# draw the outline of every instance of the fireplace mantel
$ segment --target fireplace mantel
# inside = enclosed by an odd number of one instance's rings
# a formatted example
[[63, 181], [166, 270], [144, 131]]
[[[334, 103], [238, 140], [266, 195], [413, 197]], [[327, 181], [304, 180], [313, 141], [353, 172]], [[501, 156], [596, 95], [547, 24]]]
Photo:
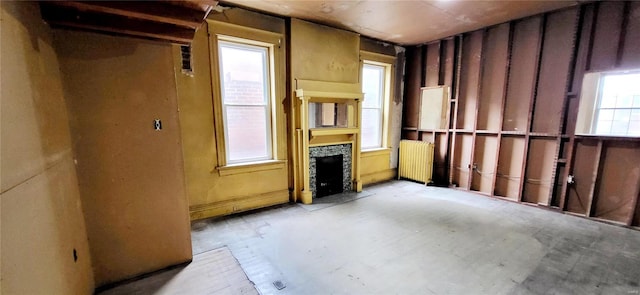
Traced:
[[[309, 147], [343, 144], [347, 143], [352, 145], [351, 177], [352, 189], [358, 192], [362, 191], [362, 184], [360, 179], [361, 113], [362, 101], [364, 97], [360, 83], [343, 83], [295, 79], [295, 94], [299, 101], [300, 105], [298, 114], [300, 125], [296, 130], [296, 161], [299, 165], [294, 165], [296, 183], [295, 190], [295, 195], [299, 195], [302, 202], [308, 204], [313, 202], [310, 180], [310, 160]], [[347, 127], [325, 128], [309, 128], [309, 102], [330, 103], [339, 103], [347, 105]]]

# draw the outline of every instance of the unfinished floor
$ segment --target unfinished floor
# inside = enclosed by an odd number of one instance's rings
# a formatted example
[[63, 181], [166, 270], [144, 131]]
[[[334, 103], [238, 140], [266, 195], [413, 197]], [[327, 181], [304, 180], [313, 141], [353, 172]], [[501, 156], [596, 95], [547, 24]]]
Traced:
[[[640, 232], [633, 230], [451, 189], [428, 187], [407, 181], [395, 181], [366, 188], [367, 195], [354, 201], [339, 200], [334, 206], [325, 204], [313, 206], [287, 205], [239, 215], [196, 222], [192, 225], [194, 255], [227, 245], [261, 294], [640, 294]], [[280, 281], [287, 286], [280, 291], [274, 287], [273, 281]]]

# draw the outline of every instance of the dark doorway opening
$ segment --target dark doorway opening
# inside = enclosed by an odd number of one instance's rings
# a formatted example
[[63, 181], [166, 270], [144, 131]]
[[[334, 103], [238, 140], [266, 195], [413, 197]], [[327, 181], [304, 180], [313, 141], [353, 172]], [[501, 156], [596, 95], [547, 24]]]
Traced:
[[316, 158], [316, 197], [318, 198], [343, 192], [343, 155], [333, 155], [335, 156], [319, 157]]

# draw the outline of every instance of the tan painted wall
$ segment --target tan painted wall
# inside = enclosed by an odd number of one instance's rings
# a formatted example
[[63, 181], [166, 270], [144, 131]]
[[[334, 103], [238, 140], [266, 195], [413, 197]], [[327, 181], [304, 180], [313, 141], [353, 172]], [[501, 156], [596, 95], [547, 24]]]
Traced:
[[[176, 77], [184, 159], [184, 169], [190, 208], [191, 220], [228, 214], [287, 202], [289, 198], [288, 183], [288, 172], [284, 164], [279, 169], [261, 170], [250, 170], [244, 173], [229, 175], [220, 175], [216, 167], [218, 162], [214, 127], [212, 86], [208, 38], [206, 26], [199, 29], [192, 44], [192, 62], [194, 66], [192, 77], [182, 74], [180, 68], [180, 51], [178, 46], [174, 46], [173, 54]], [[235, 8], [224, 11], [224, 15], [214, 13], [208, 18], [267, 31], [284, 34], [285, 30], [284, 20]], [[286, 156], [286, 148], [283, 143], [283, 149], [282, 156]], [[280, 120], [283, 125], [285, 120]], [[283, 108], [282, 104], [277, 106]]]
[[[1, 294], [89, 294], [93, 292], [94, 284], [87, 236], [80, 201], [76, 172], [74, 166], [68, 121], [58, 63], [52, 44], [51, 31], [41, 20], [37, 2], [13, 2], [1, 1], [1, 8], [1, 113], [1, 203]], [[74, 262], [74, 248], [78, 259]]]
[[[55, 44], [62, 71], [65, 94], [70, 112], [70, 125], [81, 194], [93, 261], [95, 279], [98, 286], [128, 278], [190, 260], [192, 256], [187, 200], [184, 187], [183, 163], [171, 45], [143, 40], [63, 30], [54, 30]], [[162, 119], [162, 131], [154, 131], [154, 119]]]

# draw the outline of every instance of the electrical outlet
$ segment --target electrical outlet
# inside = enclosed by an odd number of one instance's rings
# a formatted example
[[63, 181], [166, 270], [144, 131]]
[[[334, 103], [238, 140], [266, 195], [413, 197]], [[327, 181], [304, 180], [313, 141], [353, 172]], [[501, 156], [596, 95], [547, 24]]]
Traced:
[[570, 184], [574, 184], [575, 182], [575, 177], [572, 175], [568, 175], [567, 179], [567, 183]]

